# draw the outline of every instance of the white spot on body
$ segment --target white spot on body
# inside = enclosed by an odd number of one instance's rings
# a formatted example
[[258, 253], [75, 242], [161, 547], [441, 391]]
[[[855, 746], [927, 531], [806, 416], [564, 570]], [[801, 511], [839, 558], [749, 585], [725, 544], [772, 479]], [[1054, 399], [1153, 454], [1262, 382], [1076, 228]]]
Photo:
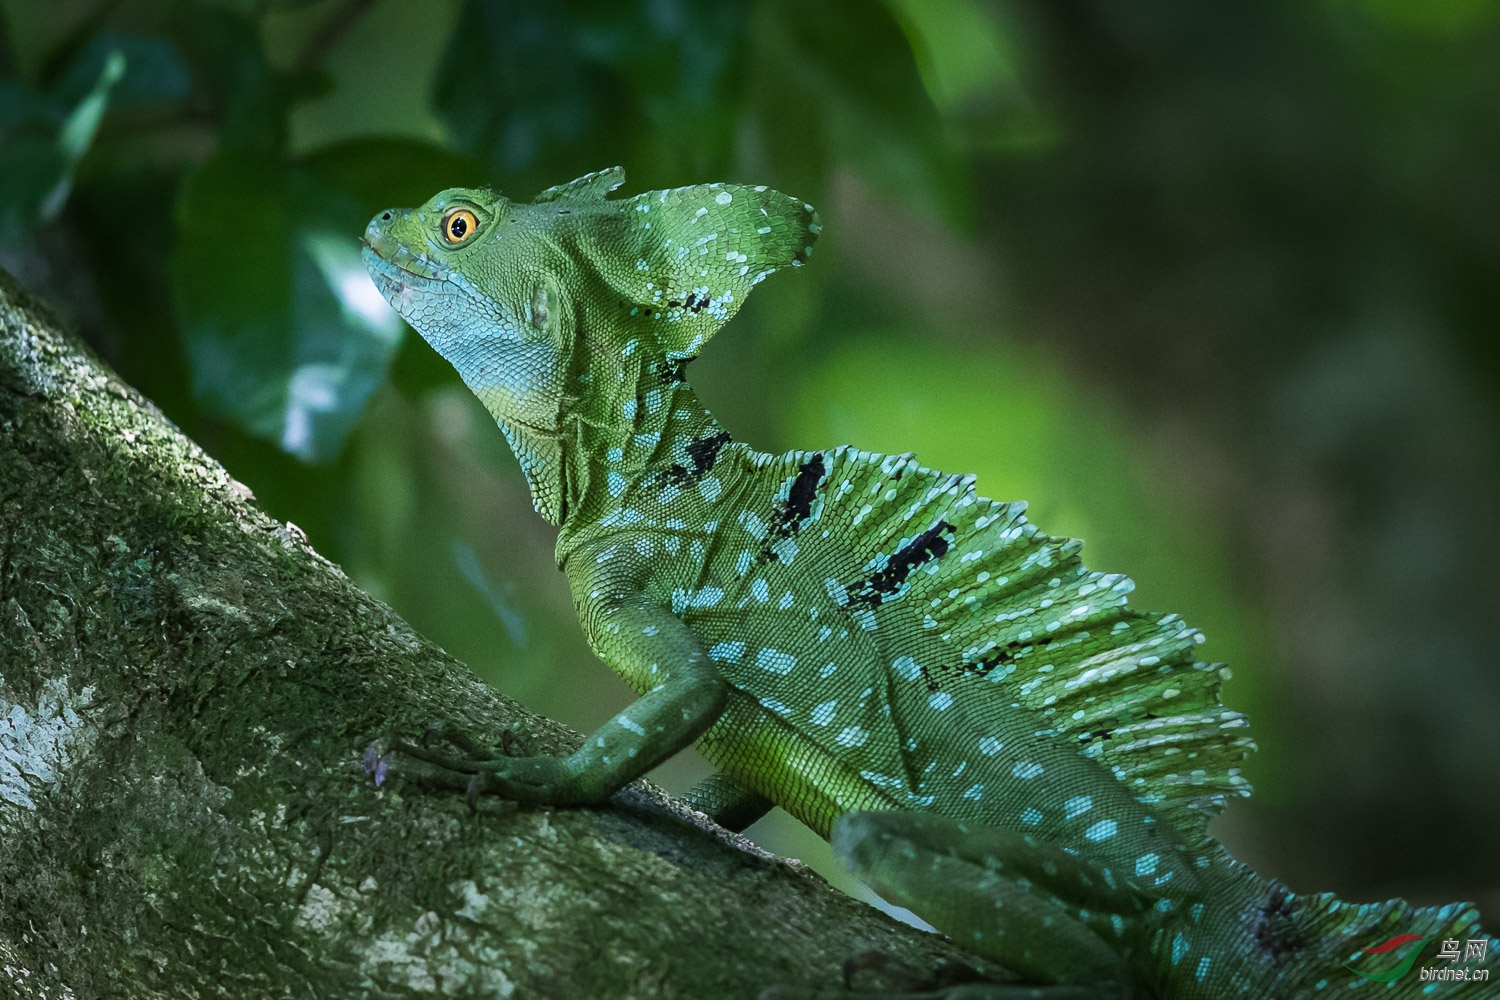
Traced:
[[789, 674], [796, 666], [797, 658], [791, 654], [768, 647], [759, 650], [756, 660], [757, 668], [774, 674], [783, 675]]
[[1118, 824], [1113, 818], [1097, 822], [1084, 831], [1085, 838], [1092, 842], [1099, 842], [1114, 837], [1118, 831]]
[[715, 587], [703, 587], [692, 595], [688, 606], [698, 608], [713, 607], [719, 604], [724, 595], [723, 589]]
[[835, 741], [840, 747], [857, 747], [862, 746], [869, 740], [869, 733], [865, 730], [858, 726], [850, 726], [841, 731]]
[[740, 522], [747, 534], [759, 541], [764, 539], [767, 534], [766, 525], [756, 513], [747, 511], [741, 514]]
[[721, 662], [738, 663], [743, 657], [745, 650], [745, 643], [741, 641], [720, 642], [708, 650], [708, 655], [710, 659]]

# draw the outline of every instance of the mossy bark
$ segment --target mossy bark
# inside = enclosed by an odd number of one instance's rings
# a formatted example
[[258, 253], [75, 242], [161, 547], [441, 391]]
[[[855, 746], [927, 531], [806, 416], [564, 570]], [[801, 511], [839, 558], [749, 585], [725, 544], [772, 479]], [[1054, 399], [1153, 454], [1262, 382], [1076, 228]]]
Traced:
[[250, 996], [751, 997], [771, 983], [834, 986], [842, 958], [874, 948], [920, 969], [957, 956], [943, 941], [894, 923], [807, 873], [707, 824], [645, 782], [622, 791], [608, 808], [559, 810], [485, 801], [473, 816], [461, 796], [394, 779], [378, 790], [361, 769], [362, 750], [391, 733], [415, 734], [440, 717], [494, 738], [508, 726], [535, 752], [568, 752], [580, 737], [492, 691], [312, 550], [300, 532], [259, 512], [247, 491], [0, 274], [0, 985], [25, 998]]

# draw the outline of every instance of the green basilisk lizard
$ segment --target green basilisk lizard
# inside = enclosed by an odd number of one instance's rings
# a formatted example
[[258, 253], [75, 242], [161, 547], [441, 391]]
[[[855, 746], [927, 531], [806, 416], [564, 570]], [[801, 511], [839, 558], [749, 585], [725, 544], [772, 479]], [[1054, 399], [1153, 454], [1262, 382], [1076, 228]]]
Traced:
[[[843, 447], [772, 457], [731, 441], [684, 381], [684, 367], [768, 274], [807, 263], [820, 227], [812, 206], [762, 186], [708, 184], [609, 199], [625, 176], [617, 167], [552, 188], [525, 204], [484, 189], [447, 189], [419, 208], [382, 211], [364, 232], [366, 266], [385, 297], [458, 372], [497, 420], [519, 460], [539, 513], [559, 529], [556, 553], [593, 650], [641, 695], [567, 758], [488, 756], [459, 736], [460, 758], [408, 748], [458, 775], [471, 791], [554, 805], [598, 803], [695, 740], [719, 771], [688, 796], [693, 805], [737, 830], [778, 804], [822, 835], [877, 892], [1043, 988], [992, 985], [973, 997], [1321, 997], [1359, 984], [1360, 948], [1398, 934], [1475, 939], [1478, 915], [1464, 905], [1417, 910], [1399, 901], [1361, 906], [1296, 894], [1237, 863], [1205, 833], [1208, 819], [1247, 787], [1236, 765], [1251, 748], [1244, 717], [1219, 703], [1222, 668], [1196, 661], [1199, 634], [1176, 616], [1128, 608], [1129, 579], [1084, 568], [1077, 541], [1048, 537], [1023, 517], [1024, 505], [978, 497], [971, 477], [936, 473], [906, 455], [878, 455]], [[1387, 996], [1418, 996], [1414, 975]]]

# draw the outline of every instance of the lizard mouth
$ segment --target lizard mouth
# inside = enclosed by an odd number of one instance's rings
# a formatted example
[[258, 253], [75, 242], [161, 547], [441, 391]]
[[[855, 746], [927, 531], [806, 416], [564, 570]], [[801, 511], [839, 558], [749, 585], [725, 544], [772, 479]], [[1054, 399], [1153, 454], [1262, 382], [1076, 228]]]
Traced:
[[367, 271], [382, 296], [401, 316], [446, 357], [450, 351], [449, 340], [466, 324], [496, 325], [497, 318], [492, 307], [469, 284], [462, 274], [413, 254], [402, 245], [365, 239], [362, 254]]
[[[446, 271], [428, 264], [413, 256], [405, 247], [396, 246], [393, 253], [387, 253], [367, 240], [362, 240], [363, 245], [362, 256], [369, 272], [379, 280], [429, 291], [435, 291], [447, 281], [448, 275]], [[403, 257], [410, 263], [400, 262]]]
[[463, 295], [464, 289], [452, 281], [450, 273], [421, 261], [412, 255], [403, 247], [397, 246], [393, 255], [388, 256], [366, 239], [361, 253], [368, 272], [381, 294], [396, 311], [409, 321], [414, 318], [410, 315], [418, 300]]

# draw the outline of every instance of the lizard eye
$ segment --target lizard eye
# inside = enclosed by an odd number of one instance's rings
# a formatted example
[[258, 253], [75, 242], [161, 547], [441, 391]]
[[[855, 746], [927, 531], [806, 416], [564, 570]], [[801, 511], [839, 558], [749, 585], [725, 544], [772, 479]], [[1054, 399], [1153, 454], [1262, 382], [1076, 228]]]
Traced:
[[466, 209], [457, 209], [445, 216], [442, 223], [442, 231], [445, 241], [451, 245], [458, 245], [468, 241], [478, 229], [478, 223], [474, 213]]

